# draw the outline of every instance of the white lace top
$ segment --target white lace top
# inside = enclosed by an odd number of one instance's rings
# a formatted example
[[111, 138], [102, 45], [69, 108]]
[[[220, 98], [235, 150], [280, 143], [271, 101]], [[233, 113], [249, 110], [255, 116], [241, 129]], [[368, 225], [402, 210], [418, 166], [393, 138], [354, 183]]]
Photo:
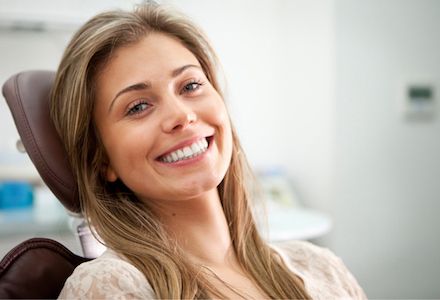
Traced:
[[[103, 255], [96, 259], [79, 265], [67, 280], [58, 298], [91, 299], [155, 299], [155, 295], [147, 280], [140, 271], [113, 251], [107, 250]], [[319, 247], [307, 242], [295, 241], [273, 247], [281, 256], [289, 268], [304, 281], [306, 289], [313, 299], [366, 299], [364, 292], [340, 259], [327, 249]]]

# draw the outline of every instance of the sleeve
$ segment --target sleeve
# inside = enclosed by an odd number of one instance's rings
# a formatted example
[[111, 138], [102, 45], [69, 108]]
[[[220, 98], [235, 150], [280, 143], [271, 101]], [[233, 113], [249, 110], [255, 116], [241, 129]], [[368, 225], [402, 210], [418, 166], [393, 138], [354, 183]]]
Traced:
[[301, 274], [308, 290], [311, 294], [313, 298], [320, 299], [368, 299], [355, 278], [347, 268], [341, 259], [334, 254], [333, 252], [326, 248], [322, 248], [308, 242], [300, 241], [294, 241], [279, 246], [286, 262], [294, 272]]
[[61, 299], [155, 299], [153, 290], [142, 273], [129, 263], [122, 260], [112, 259], [105, 259], [101, 260], [97, 259], [94, 261], [84, 263], [77, 267], [72, 274], [67, 280], [58, 298]]

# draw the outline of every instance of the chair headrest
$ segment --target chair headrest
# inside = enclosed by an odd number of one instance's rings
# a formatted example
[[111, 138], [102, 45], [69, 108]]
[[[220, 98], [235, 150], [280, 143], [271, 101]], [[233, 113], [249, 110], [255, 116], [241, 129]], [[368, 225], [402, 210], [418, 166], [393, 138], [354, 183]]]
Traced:
[[80, 213], [80, 207], [77, 186], [64, 148], [50, 117], [49, 108], [49, 98], [55, 75], [54, 71], [26, 71], [14, 75], [4, 83], [2, 91], [10, 109], [19, 134], [23, 144], [29, 156], [43, 180], [64, 206], [70, 211], [76, 213]]

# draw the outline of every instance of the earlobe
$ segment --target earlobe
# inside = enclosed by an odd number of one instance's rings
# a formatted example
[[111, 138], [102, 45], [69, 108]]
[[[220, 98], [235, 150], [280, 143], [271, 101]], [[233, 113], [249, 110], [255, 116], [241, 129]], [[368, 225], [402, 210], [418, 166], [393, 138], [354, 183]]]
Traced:
[[116, 173], [111, 166], [107, 165], [106, 168], [106, 177], [107, 181], [111, 182], [115, 182], [116, 181], [118, 177]]

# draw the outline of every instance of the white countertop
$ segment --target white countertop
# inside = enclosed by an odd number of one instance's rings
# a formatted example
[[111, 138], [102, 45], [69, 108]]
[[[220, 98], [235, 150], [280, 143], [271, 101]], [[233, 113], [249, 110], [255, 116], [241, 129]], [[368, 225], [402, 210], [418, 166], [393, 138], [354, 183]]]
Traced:
[[316, 210], [295, 206], [287, 206], [272, 204], [269, 202], [267, 206], [268, 229], [268, 240], [274, 242], [292, 240], [307, 240], [321, 237], [330, 231], [332, 227], [332, 221], [329, 215]]

